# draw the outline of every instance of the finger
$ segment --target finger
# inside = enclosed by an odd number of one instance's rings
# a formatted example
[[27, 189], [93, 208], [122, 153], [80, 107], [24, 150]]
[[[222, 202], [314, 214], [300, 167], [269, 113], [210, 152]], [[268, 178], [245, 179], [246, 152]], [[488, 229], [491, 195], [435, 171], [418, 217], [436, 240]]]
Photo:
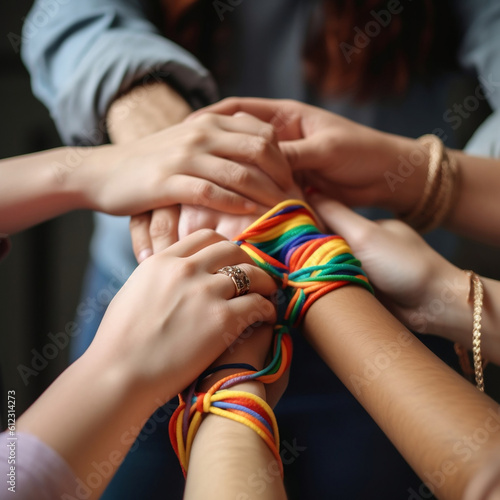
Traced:
[[151, 219], [151, 212], [147, 212], [142, 214], [131, 216], [129, 226], [132, 243], [133, 251], [138, 263], [140, 263], [153, 254], [153, 249], [149, 230]]
[[[263, 270], [253, 265], [243, 263], [235, 265], [239, 268], [246, 274], [250, 282], [249, 293], [258, 293], [264, 296], [268, 297], [275, 293], [277, 288], [276, 282]], [[221, 296], [228, 300], [234, 298], [237, 292], [236, 286], [231, 277], [221, 273], [217, 273], [213, 274], [217, 284], [217, 290]], [[226, 264], [233, 266], [236, 264]]]
[[[267, 174], [259, 168], [255, 166], [247, 164], [243, 165], [234, 161], [216, 156], [210, 155], [204, 155], [196, 158], [192, 163], [189, 170], [185, 173], [201, 179], [206, 179], [229, 191], [239, 194], [252, 201], [268, 206], [275, 204], [283, 200], [284, 192], [270, 178]], [[192, 193], [192, 188], [185, 188]], [[214, 206], [212, 208], [220, 210]], [[176, 186], [172, 186], [172, 190]]]
[[247, 98], [231, 97], [201, 109], [191, 114], [186, 120], [190, 121], [206, 113], [212, 113], [224, 115], [232, 115], [242, 112], [253, 116], [272, 125], [279, 140], [286, 140], [298, 138], [302, 136], [301, 129], [301, 120], [300, 108], [305, 105], [289, 100], [266, 99], [260, 98]]
[[237, 333], [239, 334], [247, 327], [255, 323], [261, 322], [266, 323], [275, 324], [277, 320], [277, 314], [275, 306], [272, 302], [261, 295], [257, 293], [251, 293], [249, 294], [234, 298], [228, 301], [227, 304], [233, 318], [235, 318], [235, 322], [244, 327]]
[[[202, 206], [226, 213], [241, 214], [245, 214], [254, 213], [257, 208], [257, 204], [241, 194], [221, 186], [208, 179], [189, 175], [176, 175], [171, 177], [167, 186], [165, 194], [166, 199], [173, 200], [177, 203], [182, 204], [198, 206]], [[224, 179], [224, 172], [219, 175]], [[200, 172], [206, 178], [206, 173]]]
[[337, 201], [332, 200], [322, 195], [314, 194], [308, 200], [317, 213], [326, 224], [330, 230], [348, 240], [356, 240], [357, 236], [366, 232], [366, 228], [375, 223], [367, 219]]
[[270, 123], [273, 118], [283, 106], [282, 101], [280, 100], [257, 98], [248, 98], [230, 97], [222, 100], [216, 103], [201, 109], [191, 114], [187, 119], [192, 120], [205, 113], [213, 113], [225, 115], [233, 115], [239, 112], [244, 112], [252, 115], [263, 121]]
[[209, 229], [214, 230], [217, 228], [218, 222], [221, 216], [221, 213], [207, 208], [188, 205], [182, 205], [178, 229], [179, 240], [190, 234], [201, 229]]
[[311, 138], [286, 141], [281, 141], [279, 144], [280, 149], [292, 169], [293, 170], [314, 169], [318, 161], [319, 156], [317, 151], [321, 151], [323, 145], [312, 137]]
[[217, 127], [225, 131], [251, 135], [260, 136], [269, 141], [277, 143], [274, 127], [269, 123], [258, 118], [250, 114], [242, 112], [238, 112], [233, 116], [229, 116], [224, 114], [204, 113], [196, 119], [199, 122], [205, 122], [211, 127]]
[[226, 240], [215, 243], [199, 250], [195, 257], [207, 272], [213, 273], [222, 267], [232, 265], [236, 265], [242, 263], [253, 265], [253, 262], [246, 252], [233, 242]]
[[291, 169], [285, 157], [277, 146], [260, 136], [236, 133], [221, 133], [212, 135], [211, 152], [215, 155], [243, 163], [247, 163], [258, 167], [264, 172], [280, 187], [284, 190], [289, 189], [293, 182], [291, 174]]
[[[210, 273], [215, 273], [221, 268], [227, 266], [238, 266], [246, 273], [251, 282], [250, 291], [259, 293], [268, 296], [276, 291], [277, 286], [274, 280], [264, 271], [255, 265], [247, 253], [234, 243], [226, 240], [215, 243], [202, 249], [195, 254], [192, 258], [204, 269]], [[217, 275], [221, 278], [226, 278], [218, 281], [226, 287], [226, 298], [234, 297], [235, 291], [234, 284], [231, 278], [225, 275]]]
[[206, 247], [222, 241], [226, 241], [228, 240], [211, 229], [201, 229], [184, 237], [170, 248], [169, 253], [170, 253], [178, 257], [190, 257]]
[[[232, 337], [226, 340], [232, 340], [232, 343], [228, 345], [228, 349], [218, 358], [214, 364], [215, 366], [230, 363], [248, 363], [255, 367], [259, 370], [266, 366], [266, 359], [272, 347], [273, 335], [273, 327], [268, 323], [263, 323], [259, 322], [246, 328], [239, 337]], [[225, 374], [219, 373], [221, 378], [232, 373], [236, 373], [233, 368], [231, 372], [227, 371]]]
[[179, 207], [176, 205], [173, 206], [156, 209], [152, 211], [151, 221], [149, 231], [152, 244], [153, 253], [158, 253], [170, 246], [178, 240]]

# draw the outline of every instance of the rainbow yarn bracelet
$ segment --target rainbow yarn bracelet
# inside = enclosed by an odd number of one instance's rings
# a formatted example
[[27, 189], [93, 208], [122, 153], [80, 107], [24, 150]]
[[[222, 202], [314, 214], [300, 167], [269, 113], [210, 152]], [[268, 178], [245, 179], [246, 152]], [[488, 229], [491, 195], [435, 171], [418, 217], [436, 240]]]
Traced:
[[256, 264], [280, 281], [287, 297], [288, 306], [283, 321], [286, 326], [299, 326], [309, 307], [320, 297], [333, 290], [349, 284], [356, 284], [374, 293], [366, 275], [362, 269], [360, 261], [355, 258], [347, 242], [341, 236], [322, 234], [318, 227], [319, 223], [308, 204], [300, 200], [289, 200], [279, 204], [256, 221], [235, 239], [236, 243], [251, 257]]
[[189, 462], [189, 457], [196, 432], [201, 424], [203, 415], [210, 413], [225, 417], [244, 424], [253, 430], [266, 442], [280, 466], [282, 473], [282, 465], [279, 453], [279, 431], [273, 411], [264, 400], [253, 394], [245, 392], [228, 390], [235, 385], [250, 381], [257, 381], [270, 384], [278, 380], [290, 366], [292, 354], [292, 343], [286, 327], [282, 326], [274, 329], [272, 360], [263, 370], [258, 370], [245, 364], [233, 364], [220, 366], [209, 373], [228, 368], [242, 368], [247, 370], [226, 377], [218, 381], [205, 393], [195, 391], [199, 380], [203, 379], [204, 374], [185, 391], [179, 395], [179, 405], [169, 421], [169, 436], [174, 450], [179, 460], [184, 476], [186, 476]]
[[205, 414], [211, 413], [242, 423], [256, 432], [269, 447], [284, 473], [279, 453], [279, 431], [273, 411], [265, 401], [250, 393], [229, 390], [234, 385], [253, 380], [269, 384], [277, 381], [290, 366], [292, 354], [292, 343], [288, 328], [300, 325], [309, 307], [319, 298], [333, 290], [349, 284], [359, 285], [374, 293], [367, 277], [345, 240], [339, 236], [322, 234], [318, 228], [319, 223], [310, 207], [302, 200], [289, 200], [279, 204], [252, 224], [234, 240], [252, 259], [257, 265], [280, 282], [288, 302], [282, 323], [275, 327], [271, 362], [264, 369], [259, 371], [245, 364], [223, 365], [203, 374], [198, 381], [220, 369], [233, 368], [246, 370], [220, 379], [205, 393], [197, 391], [198, 380], [179, 396], [180, 403], [169, 423], [170, 440], [186, 477], [193, 440]]

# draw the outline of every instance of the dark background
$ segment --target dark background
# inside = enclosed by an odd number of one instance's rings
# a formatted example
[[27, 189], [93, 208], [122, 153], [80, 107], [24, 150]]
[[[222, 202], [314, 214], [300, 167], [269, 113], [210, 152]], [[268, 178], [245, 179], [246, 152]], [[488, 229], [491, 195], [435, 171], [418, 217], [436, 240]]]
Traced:
[[[26, 386], [19, 374], [19, 365], [31, 366], [33, 349], [40, 350], [47, 342], [47, 334], [63, 331], [67, 323], [72, 320], [79, 297], [82, 278], [88, 254], [88, 247], [91, 230], [91, 214], [83, 212], [75, 212], [46, 223], [12, 237], [12, 248], [8, 257], [0, 263], [0, 357], [3, 386], [1, 394], [1, 406], [4, 410], [8, 390], [16, 390], [17, 417], [21, 414], [66, 366], [67, 349], [63, 349], [37, 376], [30, 376]], [[11, 41], [16, 41], [21, 34], [23, 20], [33, 1], [16, 0], [1, 5], [0, 14], [0, 158], [23, 154], [59, 146], [60, 140], [47, 110], [31, 93], [29, 77], [21, 61], [17, 46], [13, 47]]]
[[[4, 417], [7, 390], [16, 390], [18, 417], [67, 365], [67, 349], [62, 349], [55, 358], [25, 385], [19, 373], [20, 365], [31, 366], [34, 350], [40, 350], [48, 341], [47, 334], [63, 331], [72, 318], [78, 302], [82, 279], [88, 254], [88, 246], [92, 225], [90, 213], [76, 212], [12, 237], [13, 248], [8, 258], [0, 263], [0, 313], [1, 413]], [[10, 43], [20, 38], [23, 19], [33, 2], [25, 0], [15, 0], [0, 8], [0, 158], [23, 154], [58, 146], [60, 142], [47, 110], [31, 94], [28, 75], [21, 62], [18, 49]], [[462, 267], [471, 268], [483, 275], [500, 278], [497, 250], [463, 241], [460, 247], [456, 262]], [[494, 366], [486, 369], [486, 389], [500, 401], [500, 388], [498, 371]], [[474, 131], [460, 128], [464, 141]]]

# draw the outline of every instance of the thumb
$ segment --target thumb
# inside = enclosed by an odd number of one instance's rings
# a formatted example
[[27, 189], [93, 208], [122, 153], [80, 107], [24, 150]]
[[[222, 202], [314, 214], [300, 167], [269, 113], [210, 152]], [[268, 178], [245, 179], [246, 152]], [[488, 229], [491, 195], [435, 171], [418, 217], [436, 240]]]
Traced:
[[318, 168], [318, 161], [321, 156], [321, 151], [322, 149], [320, 141], [316, 141], [312, 138], [304, 138], [300, 139], [287, 141], [280, 141], [279, 146], [281, 151], [284, 155], [293, 170], [315, 169]]
[[360, 244], [364, 239], [368, 228], [375, 223], [358, 214], [338, 201], [330, 199], [320, 194], [315, 193], [308, 198], [308, 201], [329, 229], [334, 233], [346, 239], [355, 252], [358, 241]]

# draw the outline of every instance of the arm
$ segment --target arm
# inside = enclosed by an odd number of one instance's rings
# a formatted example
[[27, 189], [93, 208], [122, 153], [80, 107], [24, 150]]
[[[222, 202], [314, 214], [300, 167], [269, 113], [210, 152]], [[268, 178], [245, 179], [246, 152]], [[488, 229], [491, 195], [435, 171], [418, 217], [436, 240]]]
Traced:
[[[64, 148], [0, 161], [0, 233], [11, 233], [76, 208], [94, 209], [115, 215], [134, 215], [149, 210], [182, 203], [188, 203], [239, 214], [254, 213], [258, 204], [281, 200], [282, 192], [269, 178], [278, 164], [273, 159], [280, 151], [270, 146], [262, 158], [264, 171], [258, 168], [245, 168], [238, 163], [243, 148], [253, 140], [258, 128], [268, 126], [255, 119], [245, 122], [238, 118], [206, 115], [199, 120], [181, 124], [123, 146], [103, 146], [92, 148]], [[255, 201], [251, 201], [238, 191], [255, 197]]]
[[[88, 143], [96, 145], [104, 141], [106, 132], [105, 116], [113, 100], [129, 90], [136, 83], [149, 84], [169, 82], [175, 87], [182, 89], [183, 96], [192, 107], [198, 107], [216, 98], [215, 84], [208, 73], [194, 57], [177, 45], [164, 38], [147, 18], [142, 3], [136, 0], [95, 0], [58, 2], [56, 8], [51, 9], [44, 0], [37, 0], [24, 24], [22, 53], [23, 59], [31, 74], [33, 91], [49, 108], [64, 142], [70, 144]], [[133, 111], [141, 105], [141, 99], [136, 92], [128, 111]], [[36, 23], [40, 18], [46, 21], [42, 28]]]
[[[446, 260], [434, 250], [411, 228], [400, 221], [394, 220], [371, 221], [359, 215], [343, 205], [320, 196], [313, 196], [311, 200], [315, 209], [334, 233], [344, 235], [355, 254], [361, 261], [380, 297], [393, 314], [409, 328], [414, 331], [442, 336], [470, 348], [472, 340], [473, 306], [469, 299], [470, 279], [463, 271]], [[484, 298], [482, 314], [482, 352], [485, 358], [500, 365], [500, 334], [498, 328], [500, 321], [500, 282], [482, 277], [484, 289]]]
[[[408, 213], [417, 204], [423, 190], [427, 173], [428, 151], [412, 139], [380, 132], [315, 107], [292, 101], [232, 98], [208, 107], [203, 112], [231, 114], [241, 111], [247, 112], [273, 124], [277, 130], [281, 148], [293, 169], [304, 172], [308, 183], [330, 196], [352, 206], [378, 206], [389, 209], [397, 213]], [[499, 160], [470, 156], [460, 152], [451, 151], [458, 163], [462, 180], [459, 184], [457, 201], [446, 223], [449, 228], [482, 241], [500, 245], [500, 235], [497, 230], [500, 223], [500, 207], [496, 200], [500, 189]]]
[[[185, 499], [231, 499], [248, 500], [255, 497], [272, 500], [287, 499], [278, 464], [266, 444], [254, 431], [239, 423], [214, 415], [208, 415], [203, 422], [194, 441], [186, 484]], [[234, 389], [250, 392], [265, 399], [265, 389], [261, 383], [235, 385]], [[264, 480], [265, 489], [261, 489]]]
[[[305, 317], [304, 330], [306, 336], [327, 363], [374, 419], [412, 467], [440, 499], [460, 499], [477, 470], [488, 464], [490, 452], [500, 445], [500, 433], [492, 431], [499, 428], [500, 407], [493, 400], [481, 393], [437, 358], [414, 337], [367, 292], [356, 287], [344, 287], [334, 293], [327, 294], [313, 305]], [[476, 429], [490, 429], [488, 441], [479, 447], [471, 437]]]
[[[207, 414], [195, 437], [190, 457], [185, 492], [185, 499], [238, 499], [243, 500], [253, 498], [257, 495], [262, 499], [277, 500], [286, 498], [279, 465], [268, 447], [257, 433], [242, 424], [217, 415]], [[271, 327], [265, 326], [247, 330], [212, 366], [217, 366], [229, 363], [248, 363], [258, 369], [264, 368], [271, 348]], [[267, 401], [269, 405], [274, 406], [286, 387], [287, 372], [279, 380], [268, 386], [256, 381], [237, 384], [230, 390], [250, 392]], [[233, 369], [218, 372], [201, 382], [199, 390], [205, 392], [221, 378], [242, 371]], [[264, 474], [266, 488], [261, 491]]]
[[191, 108], [184, 98], [178, 94], [175, 90], [164, 82], [153, 81], [149, 83], [136, 86], [112, 102], [107, 113], [107, 119], [108, 131], [111, 141], [116, 144], [128, 143], [181, 122], [191, 113]]
[[[274, 322], [275, 318], [274, 306], [261, 295], [269, 296], [275, 289], [275, 283], [264, 272], [249, 264], [249, 258], [238, 248], [212, 232], [205, 231], [194, 234], [139, 266], [113, 300], [88, 351], [64, 372], [18, 421], [18, 431], [32, 434], [56, 451], [69, 465], [77, 478], [86, 483], [96, 464], [107, 463], [110, 471], [92, 492], [92, 498], [97, 498], [123, 459], [145, 421], [153, 411], [183, 389], [228, 347], [224, 333], [236, 339], [251, 321]], [[234, 299], [234, 284], [225, 276], [215, 273], [218, 268], [238, 263], [252, 280], [250, 294]], [[236, 326], [234, 316], [242, 319]]]

